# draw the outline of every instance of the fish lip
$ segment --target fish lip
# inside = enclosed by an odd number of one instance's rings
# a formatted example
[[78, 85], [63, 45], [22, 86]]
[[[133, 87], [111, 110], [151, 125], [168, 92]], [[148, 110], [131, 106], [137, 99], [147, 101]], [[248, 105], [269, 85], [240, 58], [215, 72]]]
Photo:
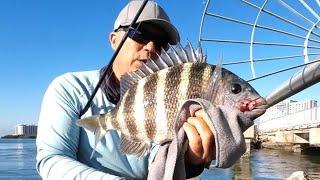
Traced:
[[263, 109], [265, 112], [267, 110], [269, 106], [265, 98], [261, 97], [254, 100], [259, 103], [255, 104], [257, 105], [252, 108], [254, 109]]
[[249, 111], [244, 112], [244, 113], [248, 113], [257, 112], [261, 111], [262, 114], [265, 113], [266, 109], [267, 111], [268, 105], [267, 104], [263, 105], [257, 106], [253, 108]]
[[[249, 117], [251, 119], [255, 119], [259, 117], [264, 114], [269, 106], [268, 107], [267, 101], [262, 97], [261, 97], [251, 100], [248, 106], [248, 110], [243, 112], [245, 116]], [[250, 104], [251, 102], [251, 106]]]
[[[249, 118], [249, 119], [253, 120], [261, 116], [266, 112], [266, 108], [256, 108], [250, 111], [243, 112], [243, 114], [244, 116]], [[263, 107], [262, 105], [261, 107]]]
[[258, 98], [250, 99], [245, 99], [239, 103], [240, 111], [242, 111], [244, 113], [250, 112], [255, 111], [253, 112], [261, 111], [261, 110], [265, 112], [268, 107], [267, 101], [262, 97], [256, 97]]

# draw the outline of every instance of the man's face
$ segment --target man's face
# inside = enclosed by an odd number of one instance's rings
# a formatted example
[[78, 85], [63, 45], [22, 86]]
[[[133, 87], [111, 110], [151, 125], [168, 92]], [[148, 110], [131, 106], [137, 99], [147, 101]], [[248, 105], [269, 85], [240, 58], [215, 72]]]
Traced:
[[[128, 72], [132, 72], [141, 66], [143, 62], [147, 61], [149, 57], [154, 57], [156, 53], [161, 53], [161, 47], [165, 46], [168, 44], [166, 40], [167, 38], [162, 30], [151, 25], [147, 24], [141, 24], [138, 28], [141, 34], [136, 33], [135, 35], [131, 30], [131, 38], [128, 37], [121, 49], [115, 60], [113, 64], [113, 69], [115, 74], [118, 79], [124, 74]], [[124, 28], [114, 32], [110, 33], [110, 41], [111, 45], [114, 50], [117, 48], [126, 32], [129, 28]]]

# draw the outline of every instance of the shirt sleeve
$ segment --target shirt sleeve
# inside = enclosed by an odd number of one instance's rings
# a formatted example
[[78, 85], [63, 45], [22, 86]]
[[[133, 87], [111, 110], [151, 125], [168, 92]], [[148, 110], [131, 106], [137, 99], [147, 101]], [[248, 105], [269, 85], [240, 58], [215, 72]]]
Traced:
[[78, 161], [77, 160], [77, 152], [79, 141], [80, 128], [75, 124], [75, 120], [78, 119], [78, 113], [81, 108], [80, 101], [75, 100], [79, 95], [75, 88], [71, 87], [71, 83], [68, 83], [66, 79], [62, 77], [58, 77], [51, 83], [44, 96], [40, 113], [38, 126], [37, 145], [37, 161], [36, 168], [40, 175], [44, 179], [122, 179], [119, 177], [99, 171], [84, 164]]

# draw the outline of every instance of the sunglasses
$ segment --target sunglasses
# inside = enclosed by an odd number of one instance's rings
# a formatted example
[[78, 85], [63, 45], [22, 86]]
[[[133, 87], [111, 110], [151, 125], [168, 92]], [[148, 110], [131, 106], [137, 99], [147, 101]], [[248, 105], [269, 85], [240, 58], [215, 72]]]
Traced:
[[155, 35], [150, 34], [152, 33], [142, 32], [132, 27], [121, 27], [116, 30], [117, 31], [122, 30], [126, 32], [128, 32], [128, 37], [137, 42], [142, 44], [146, 44], [150, 42], [150, 41], [154, 42], [157, 52], [161, 52], [161, 48], [165, 49], [163, 50], [168, 50], [169, 46], [169, 42], [163, 36]]

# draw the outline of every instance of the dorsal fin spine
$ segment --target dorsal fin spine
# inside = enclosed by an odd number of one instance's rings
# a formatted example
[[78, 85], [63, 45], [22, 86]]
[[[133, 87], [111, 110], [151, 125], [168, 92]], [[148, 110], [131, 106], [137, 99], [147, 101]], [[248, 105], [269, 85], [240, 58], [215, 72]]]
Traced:
[[179, 53], [180, 59], [184, 62], [188, 62], [188, 59], [187, 54], [181, 44], [178, 42], [176, 47], [177, 49], [178, 55]]
[[[151, 64], [154, 69], [155, 67], [155, 71], [159, 71], [160, 70], [158, 66], [155, 62], [155, 61], [150, 58], [149, 58], [148, 62], [150, 62], [150, 64]], [[146, 65], [148, 65], [147, 63]]]
[[141, 75], [141, 76], [145, 76], [148, 75], [144, 73], [141, 68], [137, 69], [137, 72], [142, 74]]
[[158, 65], [159, 69], [164, 69], [168, 67], [169, 67], [165, 60], [159, 55], [157, 53], [157, 60], [155, 60], [156, 64]]
[[144, 63], [143, 65], [142, 63], [142, 67], [146, 69], [150, 74], [154, 73], [154, 71], [148, 66]]
[[188, 51], [187, 52], [189, 60], [190, 59], [194, 62], [199, 62], [197, 58], [194, 50], [189, 40], [186, 41], [188, 42], [186, 48]]
[[202, 51], [201, 44], [202, 43], [198, 42], [198, 46], [195, 52], [196, 55], [198, 60], [203, 63], [207, 62], [206, 61], [206, 57], [203, 55]]
[[171, 46], [170, 45], [170, 49], [174, 56], [174, 58], [177, 60], [174, 62], [179, 62], [176, 64], [182, 64], [183, 62], [178, 54], [175, 49]]
[[169, 67], [172, 66], [174, 66], [174, 63], [172, 59], [171, 58], [163, 48], [161, 48], [161, 52], [160, 56], [164, 59], [165, 59], [165, 60]]

